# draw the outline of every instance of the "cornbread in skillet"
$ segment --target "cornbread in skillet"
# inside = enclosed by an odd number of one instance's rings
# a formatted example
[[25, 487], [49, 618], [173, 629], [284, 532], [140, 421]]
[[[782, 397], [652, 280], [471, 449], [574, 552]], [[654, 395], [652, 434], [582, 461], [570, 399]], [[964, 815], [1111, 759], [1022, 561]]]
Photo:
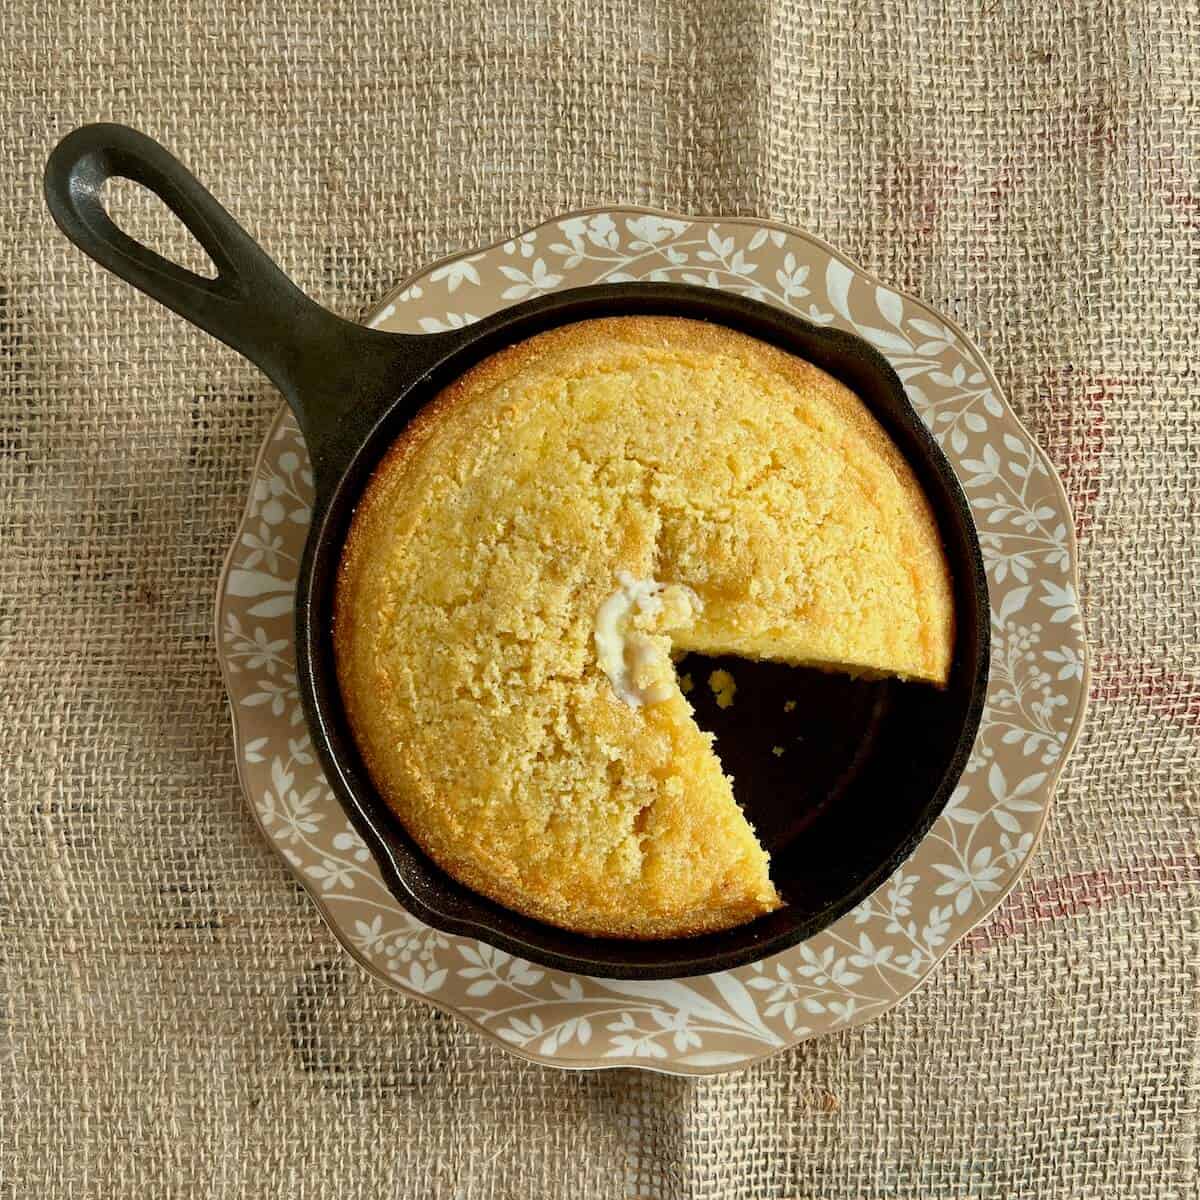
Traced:
[[451, 875], [506, 906], [573, 931], [646, 939], [729, 928], [779, 906], [766, 856], [736, 802], [707, 735], [698, 728], [670, 663], [671, 650], [771, 659], [866, 675], [895, 675], [942, 685], [948, 677], [954, 633], [950, 577], [933, 515], [907, 463], [854, 394], [814, 366], [744, 335], [704, 323], [658, 317], [591, 320], [540, 335], [490, 357], [444, 390], [411, 424], [378, 467], [355, 514], [340, 565], [334, 629], [338, 676], [349, 721], [374, 783], [416, 841]]

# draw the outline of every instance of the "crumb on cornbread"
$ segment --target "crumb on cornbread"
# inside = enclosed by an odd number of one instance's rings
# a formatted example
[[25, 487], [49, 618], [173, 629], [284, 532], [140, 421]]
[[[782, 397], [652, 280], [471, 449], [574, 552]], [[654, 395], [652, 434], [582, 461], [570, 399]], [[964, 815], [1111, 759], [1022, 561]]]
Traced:
[[726, 709], [733, 705], [737, 688], [736, 682], [732, 673], [724, 669], [717, 669], [710, 673], [708, 681], [709, 687], [719, 708]]

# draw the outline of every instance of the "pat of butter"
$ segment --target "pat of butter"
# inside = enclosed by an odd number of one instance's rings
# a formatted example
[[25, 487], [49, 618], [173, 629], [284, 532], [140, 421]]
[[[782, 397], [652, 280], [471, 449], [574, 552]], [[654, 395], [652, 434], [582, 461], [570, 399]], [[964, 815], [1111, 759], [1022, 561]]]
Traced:
[[674, 671], [670, 659], [670, 639], [664, 635], [670, 630], [686, 627], [702, 609], [702, 602], [693, 590], [685, 586], [635, 578], [630, 572], [622, 571], [617, 575], [618, 589], [600, 605], [595, 617], [594, 638], [598, 660], [618, 697], [631, 708], [661, 702], [670, 697], [674, 689]]

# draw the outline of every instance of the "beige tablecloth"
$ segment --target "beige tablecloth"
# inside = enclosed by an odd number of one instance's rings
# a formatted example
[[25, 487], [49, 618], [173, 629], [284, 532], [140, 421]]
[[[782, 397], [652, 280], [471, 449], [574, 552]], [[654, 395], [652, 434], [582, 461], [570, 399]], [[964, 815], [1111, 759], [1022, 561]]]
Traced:
[[[1199, 929], [1196, 742], [1200, 731], [1196, 470], [1200, 446], [1200, 125], [1197, 3], [885, 0], [556, 0], [413, 0], [48, 4], [0, 0], [0, 1090], [0, 1197], [964, 1197], [1183, 1197], [1197, 1195]], [[1034, 867], [1016, 893], [909, 1002], [877, 1024], [785, 1053], [742, 1074], [694, 1083], [632, 1072], [568, 1075], [515, 1061], [454, 1022], [363, 977], [258, 835], [239, 792], [210, 628], [213, 586], [276, 395], [249, 365], [89, 263], [55, 232], [39, 196], [42, 162], [61, 132], [100, 117], [136, 124], [174, 147], [318, 299], [350, 315], [431, 256], [492, 240], [566, 208], [617, 199], [696, 213], [755, 213], [804, 225], [959, 320], [989, 353], [1014, 404], [1062, 470], [1077, 513], [1095, 669], [1092, 712]], [[148, 205], [121, 194], [130, 222], [182, 256], [187, 242]]]

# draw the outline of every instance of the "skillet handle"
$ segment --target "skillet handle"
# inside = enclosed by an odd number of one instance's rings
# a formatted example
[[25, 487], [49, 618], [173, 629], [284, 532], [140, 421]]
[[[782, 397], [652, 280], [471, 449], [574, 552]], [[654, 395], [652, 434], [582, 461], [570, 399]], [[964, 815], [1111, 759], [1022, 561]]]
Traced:
[[[49, 158], [45, 174], [45, 194], [52, 215], [68, 238], [103, 266], [257, 363], [280, 385], [288, 376], [275, 339], [265, 336], [270, 326], [276, 334], [284, 323], [275, 318], [281, 306], [291, 316], [314, 307], [235, 220], [179, 161], [154, 140], [128, 127], [114, 124], [96, 124], [76, 129], [61, 140]], [[109, 217], [104, 200], [104, 186], [113, 176], [131, 179], [155, 193], [192, 233], [217, 267], [216, 278], [207, 278], [175, 264], [124, 233]]]
[[[387, 385], [410, 382], [431, 365], [437, 339], [382, 333], [340, 318], [306, 297], [196, 178], [161, 145], [140, 132], [119, 124], [92, 124], [69, 132], [51, 152], [44, 175], [45, 198], [56, 222], [69, 239], [101, 265], [252, 360], [280, 388], [299, 419], [312, 458], [318, 494], [332, 485], [349, 461], [367, 412], [348, 422], [351, 412], [365, 404], [376, 407]], [[175, 264], [123, 232], [109, 216], [104, 203], [104, 186], [111, 177], [129, 178], [155, 193], [199, 241], [218, 269], [210, 279]]]

